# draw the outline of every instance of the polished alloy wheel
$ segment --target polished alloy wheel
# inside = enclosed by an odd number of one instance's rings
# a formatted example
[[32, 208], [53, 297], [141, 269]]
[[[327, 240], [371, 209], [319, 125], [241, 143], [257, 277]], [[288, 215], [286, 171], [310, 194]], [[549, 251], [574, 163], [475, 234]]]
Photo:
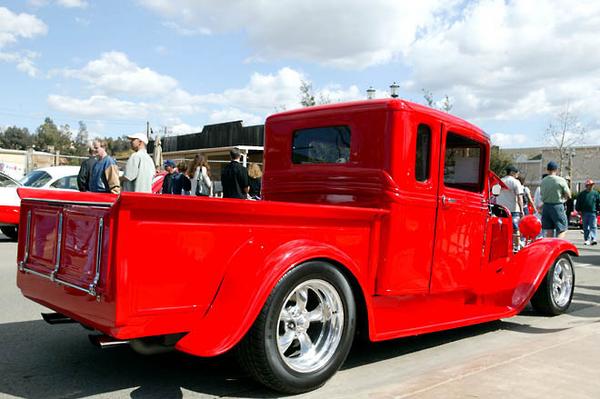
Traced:
[[573, 282], [574, 278], [572, 265], [566, 258], [562, 258], [555, 264], [552, 283], [552, 297], [557, 306], [562, 307], [566, 305], [570, 300], [573, 288]]
[[278, 319], [278, 327], [277, 346], [283, 362], [294, 371], [302, 373], [309, 373], [317, 370], [327, 364], [336, 351], [342, 337], [344, 322], [344, 309], [342, 301], [336, 289], [325, 280], [313, 279], [304, 282], [295, 287], [285, 300]]

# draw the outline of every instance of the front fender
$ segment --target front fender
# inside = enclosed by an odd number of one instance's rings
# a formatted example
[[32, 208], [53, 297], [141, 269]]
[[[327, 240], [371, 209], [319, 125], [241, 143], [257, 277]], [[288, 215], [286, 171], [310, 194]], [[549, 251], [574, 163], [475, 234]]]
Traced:
[[[358, 265], [348, 256], [336, 248], [322, 243], [309, 240], [295, 240], [281, 245], [264, 258], [255, 256], [261, 247], [250, 240], [245, 248], [232, 258], [216, 295], [208, 311], [194, 326], [190, 332], [176, 344], [176, 349], [196, 356], [214, 356], [225, 352], [238, 343], [250, 328], [276, 284], [293, 267], [312, 259], [329, 259], [346, 267], [356, 278], [361, 273]], [[260, 261], [248, 262], [252, 258], [259, 258]]]
[[511, 315], [519, 313], [527, 304], [535, 293], [550, 267], [559, 256], [564, 253], [568, 253], [577, 256], [579, 255], [577, 248], [571, 243], [562, 239], [548, 238], [546, 239], [540, 239], [527, 246], [514, 255], [509, 262], [506, 268], [506, 282], [504, 294], [504, 300], [510, 311]]

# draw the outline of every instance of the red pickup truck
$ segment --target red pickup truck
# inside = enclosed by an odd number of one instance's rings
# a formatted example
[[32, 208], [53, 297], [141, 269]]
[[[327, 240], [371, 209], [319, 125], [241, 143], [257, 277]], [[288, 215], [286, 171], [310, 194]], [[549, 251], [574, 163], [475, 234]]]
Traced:
[[558, 239], [539, 239], [513, 254], [511, 217], [507, 210], [490, 202], [494, 175], [489, 170], [490, 139], [481, 129], [450, 115], [396, 98], [329, 105], [280, 113], [267, 118], [262, 201], [125, 193], [114, 195], [19, 189], [22, 200], [18, 254], [18, 286], [26, 297], [58, 312], [43, 315], [51, 323], [75, 321], [100, 332], [93, 340], [102, 346], [126, 343], [143, 354], [171, 348], [198, 356], [215, 356], [234, 349], [251, 375], [268, 387], [294, 394], [324, 385], [343, 363], [358, 330], [374, 342], [511, 317], [530, 303], [544, 314], [559, 314], [569, 309], [574, 287], [574, 268], [570, 257], [578, 252], [572, 244]]

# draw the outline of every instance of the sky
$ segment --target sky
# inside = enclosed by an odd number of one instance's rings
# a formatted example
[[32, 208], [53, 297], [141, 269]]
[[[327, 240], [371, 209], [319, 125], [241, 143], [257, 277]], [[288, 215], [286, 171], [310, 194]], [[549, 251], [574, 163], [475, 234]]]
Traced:
[[368, 87], [376, 88], [376, 97], [387, 97], [393, 81], [400, 85], [400, 97], [424, 104], [423, 89], [432, 93], [437, 105], [448, 95], [453, 105], [451, 113], [482, 127], [501, 147], [528, 147], [545, 145], [544, 131], [560, 112], [568, 109], [587, 132], [583, 144], [600, 144], [600, 0], [492, 0], [470, 1], [444, 0], [125, 0], [1, 0], [0, 11], [0, 128], [14, 125], [35, 130], [48, 115], [59, 125], [69, 124], [75, 131], [80, 120], [85, 122], [92, 136], [119, 136], [145, 130], [147, 120], [155, 132], [165, 129], [169, 135], [199, 132], [203, 125], [240, 120], [247, 126], [263, 123], [268, 114], [300, 107], [300, 82], [311, 82], [316, 97], [334, 102], [365, 99]]

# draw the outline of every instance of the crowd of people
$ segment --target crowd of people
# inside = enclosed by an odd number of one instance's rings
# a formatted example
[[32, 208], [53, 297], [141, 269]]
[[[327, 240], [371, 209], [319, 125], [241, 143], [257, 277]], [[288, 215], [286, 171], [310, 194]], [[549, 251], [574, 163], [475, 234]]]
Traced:
[[600, 193], [594, 189], [595, 182], [589, 178], [585, 183], [585, 189], [574, 198], [566, 179], [558, 175], [558, 164], [551, 160], [547, 165], [547, 173], [542, 176], [541, 184], [535, 191], [532, 198], [531, 193], [519, 171], [515, 166], [509, 165], [506, 169], [506, 175], [501, 179], [505, 186], [495, 202], [505, 207], [511, 212], [513, 227], [515, 232], [513, 244], [518, 247], [520, 240], [518, 225], [522, 217], [532, 212], [541, 220], [543, 236], [564, 238], [569, 225], [569, 210], [566, 206], [567, 202], [575, 202], [575, 210], [581, 213], [585, 245], [597, 245], [597, 216], [600, 211]]
[[[148, 141], [147, 136], [141, 133], [128, 136], [133, 151], [126, 164], [121, 177], [116, 162], [107, 152], [107, 143], [103, 140], [95, 140], [89, 150], [90, 157], [82, 162], [77, 180], [79, 191], [119, 194], [123, 191], [152, 193], [152, 182], [156, 172], [153, 160], [148, 154], [146, 148]], [[165, 173], [160, 192], [166, 194], [204, 196], [215, 196], [214, 186], [211, 176], [211, 169], [207, 160], [203, 155], [199, 154], [189, 163], [183, 161], [176, 164], [171, 160], [164, 161], [163, 166]], [[241, 151], [234, 147], [230, 152], [231, 161], [222, 168], [221, 176], [222, 194], [224, 198], [250, 199], [261, 200], [261, 187], [262, 173], [259, 163], [250, 163], [248, 169], [241, 162]]]

